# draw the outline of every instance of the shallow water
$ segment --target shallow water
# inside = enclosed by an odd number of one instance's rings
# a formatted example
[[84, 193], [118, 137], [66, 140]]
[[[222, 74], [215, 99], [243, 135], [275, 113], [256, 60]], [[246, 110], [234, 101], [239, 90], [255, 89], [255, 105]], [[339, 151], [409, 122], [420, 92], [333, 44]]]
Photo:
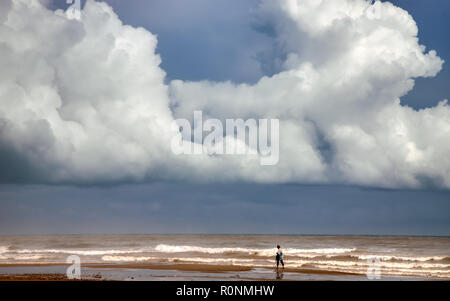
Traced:
[[[305, 279], [355, 278], [366, 278], [368, 272], [383, 278], [400, 278], [450, 279], [450, 237], [388, 237], [342, 236], [242, 235], [66, 235], [64, 236], [0, 236], [0, 264], [28, 264], [65, 263], [68, 255], [76, 255], [80, 257], [82, 265], [91, 263], [136, 264], [209, 264], [229, 266], [245, 266], [253, 268], [249, 272], [229, 273], [225, 278], [240, 277], [273, 279], [276, 275], [273, 271], [276, 245], [280, 244], [283, 249], [286, 268], [291, 270], [284, 272], [282, 277], [301, 280]], [[360, 276], [325, 276], [318, 273], [303, 273], [301, 270], [354, 273]], [[182, 272], [187, 277], [196, 277], [193, 272]], [[165, 270], [162, 277], [177, 275]], [[123, 271], [112, 273], [121, 273], [118, 278], [123, 279], [127, 278]], [[141, 274], [151, 273], [142, 270]], [[206, 276], [201, 273], [198, 277]]]

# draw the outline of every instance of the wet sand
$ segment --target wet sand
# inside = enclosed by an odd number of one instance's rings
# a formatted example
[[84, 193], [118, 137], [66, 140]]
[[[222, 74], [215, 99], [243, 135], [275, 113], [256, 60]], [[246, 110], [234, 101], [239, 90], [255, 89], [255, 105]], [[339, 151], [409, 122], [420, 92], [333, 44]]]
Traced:
[[[115, 268], [138, 269], [170, 270], [187, 271], [193, 271], [213, 273], [252, 271], [255, 267], [246, 266], [224, 265], [196, 264], [174, 264], [160, 265], [138, 264], [95, 264], [89, 265], [89, 264], [85, 267], [96, 268]], [[339, 275], [360, 275], [360, 274], [345, 272], [332, 271], [316, 270], [312, 269], [290, 268], [288, 267], [284, 269], [278, 269], [278, 272], [284, 272], [314, 274]], [[272, 271], [277, 272], [275, 267]], [[272, 270], [271, 268], [266, 270]]]
[[[19, 275], [0, 275], [0, 281], [79, 281], [81, 280], [73, 279], [68, 279], [66, 275], [62, 274], [21, 274]], [[98, 281], [102, 279], [90, 278], [88, 279], [84, 279], [81, 281], [93, 281], [97, 280]]]
[[[280, 269], [233, 265], [189, 264], [109, 264], [92, 263], [83, 265], [82, 270], [82, 280], [163, 280], [253, 280], [345, 280], [350, 279], [359, 280], [365, 278], [365, 275], [344, 272], [328, 271], [311, 269], [291, 268]], [[0, 264], [0, 281], [62, 281], [69, 280], [66, 276], [64, 272], [70, 265], [58, 263], [51, 264]]]
[[163, 265], [149, 264], [87, 264], [86, 267], [93, 268], [110, 268], [141, 269], [164, 270], [192, 271], [199, 272], [217, 273], [232, 272], [236, 272], [251, 271], [253, 267], [245, 266], [221, 265], [199, 264], [167, 264]]

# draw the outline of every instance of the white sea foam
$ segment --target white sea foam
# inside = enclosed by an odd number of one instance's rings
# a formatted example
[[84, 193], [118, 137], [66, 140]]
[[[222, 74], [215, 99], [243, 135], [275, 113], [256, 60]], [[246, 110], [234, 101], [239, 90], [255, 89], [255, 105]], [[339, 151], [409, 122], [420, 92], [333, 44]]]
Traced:
[[174, 258], [169, 258], [170, 263], [171, 262], [188, 262], [203, 263], [207, 264], [216, 263], [224, 264], [243, 265], [250, 265], [254, 263], [255, 261], [251, 259], [245, 259], [223, 258], [215, 258], [193, 257], [176, 257]]
[[58, 254], [57, 253], [63, 254], [84, 255], [88, 256], [92, 255], [93, 256], [98, 255], [119, 254], [138, 253], [142, 253], [147, 251], [150, 249], [122, 249], [124, 250], [116, 249], [94, 250], [59, 249], [22, 249], [14, 251], [19, 254], [46, 253]]
[[356, 248], [326, 248], [306, 249], [291, 249], [287, 248], [285, 253], [298, 254], [311, 254], [309, 253], [318, 254], [343, 254], [352, 252], [356, 250]]
[[427, 261], [438, 261], [442, 260], [446, 258], [446, 256], [422, 256], [424, 257], [419, 256], [415, 257], [407, 256], [398, 256], [378, 255], [359, 255], [357, 259], [366, 260], [370, 258], [377, 258], [381, 260], [390, 261], [390, 260], [407, 261], [418, 261], [422, 262]]
[[[178, 238], [156, 239], [138, 241], [136, 237], [108, 241], [108, 236], [98, 244], [98, 238], [87, 238], [78, 245], [74, 243], [66, 244], [63, 238], [59, 241], [39, 242], [39, 246], [33, 241], [23, 241], [12, 247], [5, 241], [0, 245], [0, 263], [64, 263], [67, 255], [79, 255], [83, 262], [138, 263], [183, 263], [251, 266], [256, 270], [260, 268], [264, 270], [273, 268], [275, 264], [274, 257], [276, 249], [265, 239], [254, 238], [255, 242], [225, 237], [218, 242], [214, 240], [199, 240], [183, 236]], [[450, 254], [446, 255], [448, 241], [439, 241], [440, 248], [426, 249], [423, 244], [415, 245], [411, 242], [407, 242], [412, 246], [407, 248], [387, 248], [381, 249], [372, 245], [369, 239], [367, 244], [357, 250], [350, 239], [334, 243], [319, 239], [315, 242], [285, 242], [281, 240], [285, 257], [285, 264], [288, 268], [313, 269], [329, 271], [354, 272], [365, 276], [370, 263], [368, 259], [375, 257], [379, 259], [382, 276], [404, 275], [422, 277], [433, 277], [450, 278]]]
[[29, 255], [7, 254], [9, 255], [0, 255], [0, 260], [5, 260], [7, 264], [8, 263], [11, 262], [15, 263], [20, 262], [26, 262], [30, 261], [35, 262], [33, 261], [38, 260], [43, 258], [45, 257], [41, 254]]
[[42, 255], [15, 255], [14, 258], [14, 260], [18, 261], [29, 260], [36, 260], [44, 258], [44, 256]]
[[[422, 263], [424, 262], [418, 263], [391, 262], [379, 261], [379, 267], [381, 268], [383, 267], [389, 269], [394, 268], [398, 268], [413, 269], [411, 268], [424, 269], [428, 268], [431, 269], [446, 269], [450, 268], [450, 264], [436, 263]], [[320, 265], [326, 265], [346, 267], [357, 266], [365, 267], [367, 268], [370, 264], [366, 261], [343, 261], [321, 260], [316, 260], [312, 261], [304, 260], [290, 260], [287, 262], [291, 265], [301, 266], [305, 264]]]
[[[382, 277], [389, 276], [415, 276], [443, 278], [450, 278], [450, 273], [448, 270], [426, 269], [414, 269], [409, 267], [407, 268], [399, 268], [401, 267], [393, 268], [391, 267], [389, 268], [381, 266], [380, 271]], [[354, 266], [350, 267], [346, 266], [340, 266], [324, 264], [317, 264], [313, 266], [320, 269], [332, 271], [347, 272], [351, 272], [355, 273], [366, 274], [367, 270], [367, 266]]]
[[155, 261], [162, 261], [162, 260], [170, 262], [200, 263], [209, 264], [213, 263], [230, 264], [241, 265], [250, 264], [255, 261], [251, 259], [245, 259], [223, 258], [216, 258], [194, 257], [171, 257], [167, 258], [150, 256], [116, 256], [106, 255], [102, 257], [102, 261], [111, 262], [132, 262]]
[[144, 256], [120, 256], [110, 255], [106, 255], [101, 258], [103, 261], [116, 262], [134, 262], [147, 261], [161, 259], [160, 257]]
[[[264, 256], [272, 256], [276, 253], [274, 248], [261, 249], [247, 248], [230, 248], [206, 247], [183, 245], [171, 245], [161, 244], [157, 246], [156, 245], [155, 250], [160, 252], [171, 253], [194, 252], [215, 254], [232, 253], [239, 253], [252, 254]], [[304, 249], [288, 248], [284, 250], [285, 254], [293, 255], [297, 255], [308, 256], [312, 257], [317, 256], [314, 254], [343, 254], [351, 252], [357, 250], [354, 248], [326, 248]]]
[[[438, 277], [448, 277], [450, 265], [446, 264], [416, 263], [404, 263], [380, 262], [380, 268], [385, 275], [404, 275], [409, 274], [414, 275], [429, 274]], [[350, 272], [365, 273], [369, 264], [365, 261], [340, 261], [320, 260], [316, 261], [304, 260], [289, 260], [286, 264], [290, 267], [295, 267], [299, 268], [308, 265], [315, 268], [340, 271], [345, 272]], [[248, 259], [222, 258], [194, 257], [170, 257], [165, 259], [169, 262], [195, 263], [210, 264], [221, 264], [242, 265], [258, 267], [272, 267], [268, 260]], [[155, 260], [158, 261], [164, 259], [160, 257], [130, 256], [103, 256], [102, 260], [106, 261], [127, 262], [138, 262]]]
[[[184, 245], [180, 246], [174, 245], [159, 244], [159, 245], [155, 247], [155, 250], [159, 252], [170, 253], [194, 252], [205, 253], [215, 254], [226, 253], [239, 253], [237, 252], [246, 253], [251, 253], [264, 252], [264, 249], [258, 249], [236, 248], [226, 248], [208, 247], [192, 246]], [[272, 251], [273, 254], [273, 248]]]

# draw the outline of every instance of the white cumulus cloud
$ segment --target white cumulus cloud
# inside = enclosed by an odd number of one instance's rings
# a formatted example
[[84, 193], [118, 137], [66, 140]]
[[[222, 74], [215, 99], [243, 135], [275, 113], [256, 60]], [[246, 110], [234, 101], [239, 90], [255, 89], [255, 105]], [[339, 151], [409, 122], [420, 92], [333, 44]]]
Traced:
[[[81, 20], [69, 20], [62, 10], [50, 11], [36, 0], [7, 0], [0, 3], [0, 144], [1, 180], [58, 183], [109, 183], [129, 181], [136, 182], [161, 179], [172, 180], [188, 179], [204, 181], [236, 181], [316, 183], [344, 183], [383, 187], [419, 187], [431, 184], [450, 189], [450, 111], [445, 99], [434, 107], [418, 111], [400, 104], [400, 98], [414, 87], [414, 78], [435, 76], [444, 63], [433, 50], [429, 51], [419, 44], [416, 24], [407, 12], [387, 2], [373, 4], [363, 0], [338, 0], [328, 1], [304, 0], [262, 1], [258, 9], [259, 18], [274, 23], [277, 45], [287, 53], [279, 73], [259, 80], [256, 84], [234, 84], [230, 82], [189, 82], [177, 80], [164, 84], [165, 73], [159, 66], [161, 59], [155, 52], [157, 37], [144, 29], [124, 25], [108, 5], [90, 0], [83, 9]], [[260, 166], [258, 158], [250, 156], [177, 156], [171, 152], [172, 123], [175, 118], [192, 118], [194, 110], [202, 110], [209, 118], [280, 118], [280, 159], [276, 166]]]

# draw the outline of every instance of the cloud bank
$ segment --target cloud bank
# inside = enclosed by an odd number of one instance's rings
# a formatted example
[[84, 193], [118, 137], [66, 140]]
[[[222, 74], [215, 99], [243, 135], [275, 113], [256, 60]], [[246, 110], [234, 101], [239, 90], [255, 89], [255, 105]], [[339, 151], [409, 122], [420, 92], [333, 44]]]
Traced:
[[[178, 80], [165, 84], [165, 73], [159, 66], [162, 59], [155, 53], [157, 37], [143, 28], [134, 28], [123, 24], [107, 4], [87, 0], [80, 20], [69, 20], [62, 10], [52, 11], [33, 0], [7, 0], [0, 3], [0, 152], [0, 182], [97, 184], [159, 180], [238, 181], [269, 183], [340, 183], [382, 187], [421, 187], [430, 185], [450, 189], [450, 111], [445, 99], [436, 106], [418, 111], [400, 104], [400, 98], [414, 87], [414, 78], [435, 76], [442, 68], [443, 62], [433, 50], [428, 51], [418, 41], [416, 24], [407, 12], [387, 2], [373, 4], [363, 0], [339, 0], [327, 1], [303, 0], [261, 1], [257, 11], [261, 24], [271, 24], [276, 38], [276, 47], [285, 54], [285, 60], [280, 63], [280, 72], [270, 77], [263, 77], [254, 85], [212, 81], [189, 82]], [[261, 166], [256, 156], [175, 156], [170, 147], [174, 131], [171, 125], [175, 118], [192, 118], [194, 110], [201, 110], [210, 118], [280, 118], [280, 160], [276, 166]]]

